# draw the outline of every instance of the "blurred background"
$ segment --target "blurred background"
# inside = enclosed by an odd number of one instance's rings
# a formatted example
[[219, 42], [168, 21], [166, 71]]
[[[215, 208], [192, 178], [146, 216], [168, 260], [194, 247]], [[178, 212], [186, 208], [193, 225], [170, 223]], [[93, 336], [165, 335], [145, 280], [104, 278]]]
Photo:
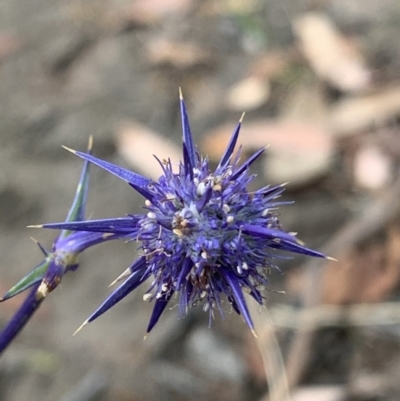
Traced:
[[[268, 313], [255, 307], [253, 313], [260, 336], [257, 342], [239, 316], [227, 313], [226, 319], [217, 318], [209, 330], [207, 314], [200, 307], [192, 309], [186, 318], [178, 320], [176, 308], [166, 312], [146, 341], [142, 341], [152, 306], [142, 300], [144, 286], [73, 338], [72, 333], [109, 294], [108, 286], [135, 258], [135, 244], [109, 243], [85, 252], [79, 271], [67, 276], [0, 360], [0, 401], [82, 401], [223, 400], [236, 401], [286, 400], [278, 351], [283, 355], [288, 383], [293, 401], [400, 400], [400, 236], [399, 213], [400, 183], [400, 3], [395, 0], [32, 0], [2, 0], [0, 6], [0, 292], [4, 292], [42, 259], [31, 235], [49, 248], [55, 233], [25, 226], [64, 220], [74, 194], [82, 165], [81, 160], [62, 149], [61, 145], [84, 151], [89, 135], [94, 135], [94, 154], [156, 179], [160, 171], [151, 154], [179, 160], [181, 130], [177, 87], [182, 87], [198, 149], [216, 162], [242, 112], [246, 111], [240, 142], [246, 155], [269, 143], [265, 156], [254, 167], [254, 187], [289, 182], [283, 199], [297, 202], [281, 209], [282, 226], [288, 231], [295, 231], [307, 244], [336, 258], [339, 262], [313, 261], [298, 256], [281, 264], [282, 272], [272, 271], [270, 288], [266, 292]], [[88, 207], [92, 219], [140, 212], [143, 201], [123, 182], [93, 166]], [[24, 295], [0, 305], [0, 327], [4, 326], [19, 306]], [[272, 398], [267, 381], [278, 389]]]

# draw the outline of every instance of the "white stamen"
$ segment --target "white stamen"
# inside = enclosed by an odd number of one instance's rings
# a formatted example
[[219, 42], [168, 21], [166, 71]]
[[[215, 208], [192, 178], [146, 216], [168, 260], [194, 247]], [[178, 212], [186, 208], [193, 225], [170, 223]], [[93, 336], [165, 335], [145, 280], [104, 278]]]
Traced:
[[225, 213], [229, 213], [231, 209], [229, 205], [227, 204], [223, 204], [222, 208]]
[[150, 200], [146, 199], [145, 201], [145, 205], [148, 207], [152, 206], [152, 204]]
[[197, 191], [197, 195], [202, 196], [205, 192], [207, 187], [206, 183], [202, 182], [200, 182], [197, 186], [196, 193]]
[[232, 223], [234, 221], [234, 217], [232, 215], [228, 215], [226, 219], [227, 223]]
[[143, 300], [146, 301], [150, 300], [152, 298], [152, 294], [148, 293], [147, 293], [143, 295]]

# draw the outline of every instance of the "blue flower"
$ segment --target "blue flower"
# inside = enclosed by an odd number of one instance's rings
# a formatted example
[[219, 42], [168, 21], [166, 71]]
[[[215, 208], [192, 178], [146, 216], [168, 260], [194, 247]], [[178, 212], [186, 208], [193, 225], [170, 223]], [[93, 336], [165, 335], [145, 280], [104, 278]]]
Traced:
[[[0, 332], [0, 352], [1, 354], [22, 329], [35, 312], [46, 297], [51, 292], [59, 285], [65, 273], [78, 269], [78, 259], [80, 254], [89, 247], [109, 240], [122, 238], [125, 234], [117, 232], [111, 233], [77, 231], [72, 231], [64, 228], [54, 242], [52, 250], [48, 251], [38, 244], [46, 258], [28, 274], [9, 290], [0, 300], [4, 301], [30, 288], [30, 292], [19, 309], [9, 322]], [[89, 162], [86, 161], [83, 168], [74, 200], [67, 217], [66, 221], [80, 221], [84, 219], [89, 180]], [[91, 154], [92, 142], [90, 139], [88, 149], [88, 154]]]
[[179, 165], [179, 171], [175, 173], [170, 160], [158, 160], [162, 171], [160, 178], [155, 181], [84, 153], [76, 151], [71, 152], [124, 180], [145, 198], [143, 214], [131, 215], [122, 218], [79, 222], [44, 224], [46, 228], [78, 230], [116, 234], [124, 233], [133, 241], [139, 241], [140, 256], [116, 281], [125, 280], [85, 322], [81, 327], [93, 321], [151, 277], [151, 284], [143, 299], [155, 302], [147, 329], [150, 333], [173, 296], [177, 298], [179, 313], [183, 317], [190, 307], [202, 303], [204, 310], [209, 310], [210, 322], [216, 310], [222, 314], [226, 300], [254, 332], [254, 326], [243, 293], [247, 291], [260, 305], [265, 301], [261, 291], [268, 283], [268, 272], [282, 251], [324, 258], [323, 254], [307, 248], [292, 234], [284, 231], [280, 225], [276, 208], [284, 203], [276, 200], [284, 190], [284, 186], [267, 186], [250, 193], [248, 186], [255, 176], [248, 173], [250, 166], [265, 150], [260, 150], [241, 165], [238, 156], [233, 156], [241, 125], [240, 120], [217, 167], [213, 171], [208, 160], [197, 153], [192, 137], [184, 101], [180, 94], [180, 103], [183, 133], [183, 161]]

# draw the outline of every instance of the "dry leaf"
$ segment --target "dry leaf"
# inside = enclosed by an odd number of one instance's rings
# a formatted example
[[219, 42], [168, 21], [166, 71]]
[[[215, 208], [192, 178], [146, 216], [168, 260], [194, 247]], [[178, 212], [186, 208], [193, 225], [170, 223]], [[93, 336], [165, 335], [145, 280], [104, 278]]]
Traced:
[[340, 263], [328, 263], [325, 269], [322, 284], [322, 303], [335, 304], [342, 304], [364, 302], [370, 302], [374, 300], [365, 296], [368, 287], [375, 285], [375, 282], [380, 279], [383, 264], [384, 254], [384, 249], [382, 245], [378, 244], [374, 244], [364, 251], [353, 251], [348, 254], [339, 257]]
[[[321, 285], [322, 303], [329, 304], [344, 304], [357, 303], [380, 302], [388, 298], [394, 289], [397, 288], [400, 282], [400, 229], [396, 227], [390, 227], [387, 232], [387, 240], [385, 244], [377, 243], [368, 246], [360, 250], [353, 250], [347, 254], [338, 256], [339, 262], [329, 262], [325, 267]], [[294, 294], [300, 292], [303, 275], [302, 271], [294, 271], [288, 273], [288, 292]]]
[[136, 0], [122, 11], [118, 13], [119, 19], [124, 20], [129, 23], [135, 23], [141, 25], [149, 25], [157, 22], [171, 14], [183, 14], [189, 11], [192, 4], [192, 0], [170, 0], [166, 1], [162, 0]]
[[[265, 160], [265, 168], [269, 181], [276, 184], [288, 181], [293, 185], [301, 185], [324, 174], [329, 168], [334, 152], [334, 144], [330, 135], [320, 125], [311, 123], [259, 120], [243, 124], [240, 140], [244, 152], [253, 151], [269, 144], [268, 156]], [[208, 133], [200, 145], [203, 151], [217, 161], [222, 154], [234, 128], [235, 124], [226, 124]]]
[[344, 136], [368, 129], [374, 126], [380, 125], [400, 114], [400, 87], [398, 86], [377, 93], [356, 98], [352, 98], [344, 100], [335, 106], [333, 108], [328, 122], [331, 129], [337, 136]]
[[313, 68], [317, 75], [339, 89], [345, 91], [359, 91], [368, 87], [371, 79], [371, 74], [365, 65], [362, 55], [342, 36], [328, 17], [322, 14], [316, 13], [308, 13], [294, 20], [294, 30], [300, 42], [301, 47], [312, 68]]
[[152, 64], [159, 65], [167, 65], [182, 69], [188, 68], [200, 65], [209, 65], [213, 60], [211, 54], [207, 51], [194, 44], [172, 41], [164, 39], [157, 39], [147, 44], [147, 57]]
[[356, 184], [367, 189], [376, 190], [383, 188], [390, 180], [392, 176], [392, 160], [376, 146], [364, 145], [356, 152], [354, 160], [354, 177]]
[[161, 168], [153, 155], [156, 155], [161, 161], [169, 158], [173, 164], [174, 171], [178, 171], [178, 164], [181, 158], [181, 154], [180, 149], [142, 124], [135, 122], [130, 122], [122, 124], [116, 134], [116, 145], [118, 153], [136, 170], [139, 170], [146, 175], [155, 179], [161, 175]]
[[240, 81], [233, 85], [229, 90], [227, 96], [227, 105], [230, 110], [237, 111], [248, 111], [253, 110], [261, 106], [268, 100], [270, 93], [270, 86], [268, 81], [262, 78], [259, 78], [255, 76], [251, 76]]
[[291, 401], [342, 401], [346, 399], [346, 391], [344, 386], [340, 385], [313, 385], [311, 386], [306, 386], [300, 387], [294, 390], [291, 397]]

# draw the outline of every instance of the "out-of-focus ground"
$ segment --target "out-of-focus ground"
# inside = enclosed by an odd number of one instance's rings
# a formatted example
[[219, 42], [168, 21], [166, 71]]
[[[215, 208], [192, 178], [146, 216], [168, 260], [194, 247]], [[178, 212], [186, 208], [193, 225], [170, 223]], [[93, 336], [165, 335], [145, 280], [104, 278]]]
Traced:
[[[398, 400], [400, 392], [400, 232], [398, 203], [400, 198], [400, 3], [395, 0], [207, 0], [32, 1], [2, 0], [0, 12], [0, 292], [4, 292], [42, 259], [30, 235], [49, 247], [55, 233], [24, 228], [28, 225], [63, 220], [73, 197], [82, 162], [61, 148], [61, 144], [84, 151], [89, 135], [94, 135], [94, 154], [155, 178], [159, 172], [151, 154], [173, 157], [179, 146], [181, 132], [178, 105], [178, 87], [182, 87], [199, 150], [217, 161], [238, 118], [246, 111], [240, 142], [246, 155], [269, 143], [265, 157], [254, 166], [256, 186], [289, 181], [285, 198], [297, 202], [280, 210], [284, 228], [295, 232], [311, 246], [327, 252], [340, 261], [315, 264], [299, 256], [282, 264], [283, 275], [272, 271], [270, 289], [287, 293], [266, 292], [269, 314], [254, 312], [260, 332], [260, 349], [270, 349], [272, 327], [281, 347], [293, 401]], [[80, 270], [65, 277], [61, 287], [55, 291], [0, 360], [0, 401], [36, 401], [267, 400], [268, 386], [257, 343], [239, 316], [227, 313], [225, 321], [217, 317], [211, 329], [201, 308], [194, 308], [185, 319], [178, 320], [176, 310], [167, 311], [146, 341], [142, 341], [152, 306], [142, 301], [143, 287], [73, 338], [72, 334], [111, 291], [106, 286], [135, 259], [135, 244], [109, 243], [84, 253]], [[93, 219], [138, 212], [143, 200], [120, 180], [93, 167], [88, 210]], [[0, 327], [4, 326], [24, 297], [20, 296], [0, 305]]]

